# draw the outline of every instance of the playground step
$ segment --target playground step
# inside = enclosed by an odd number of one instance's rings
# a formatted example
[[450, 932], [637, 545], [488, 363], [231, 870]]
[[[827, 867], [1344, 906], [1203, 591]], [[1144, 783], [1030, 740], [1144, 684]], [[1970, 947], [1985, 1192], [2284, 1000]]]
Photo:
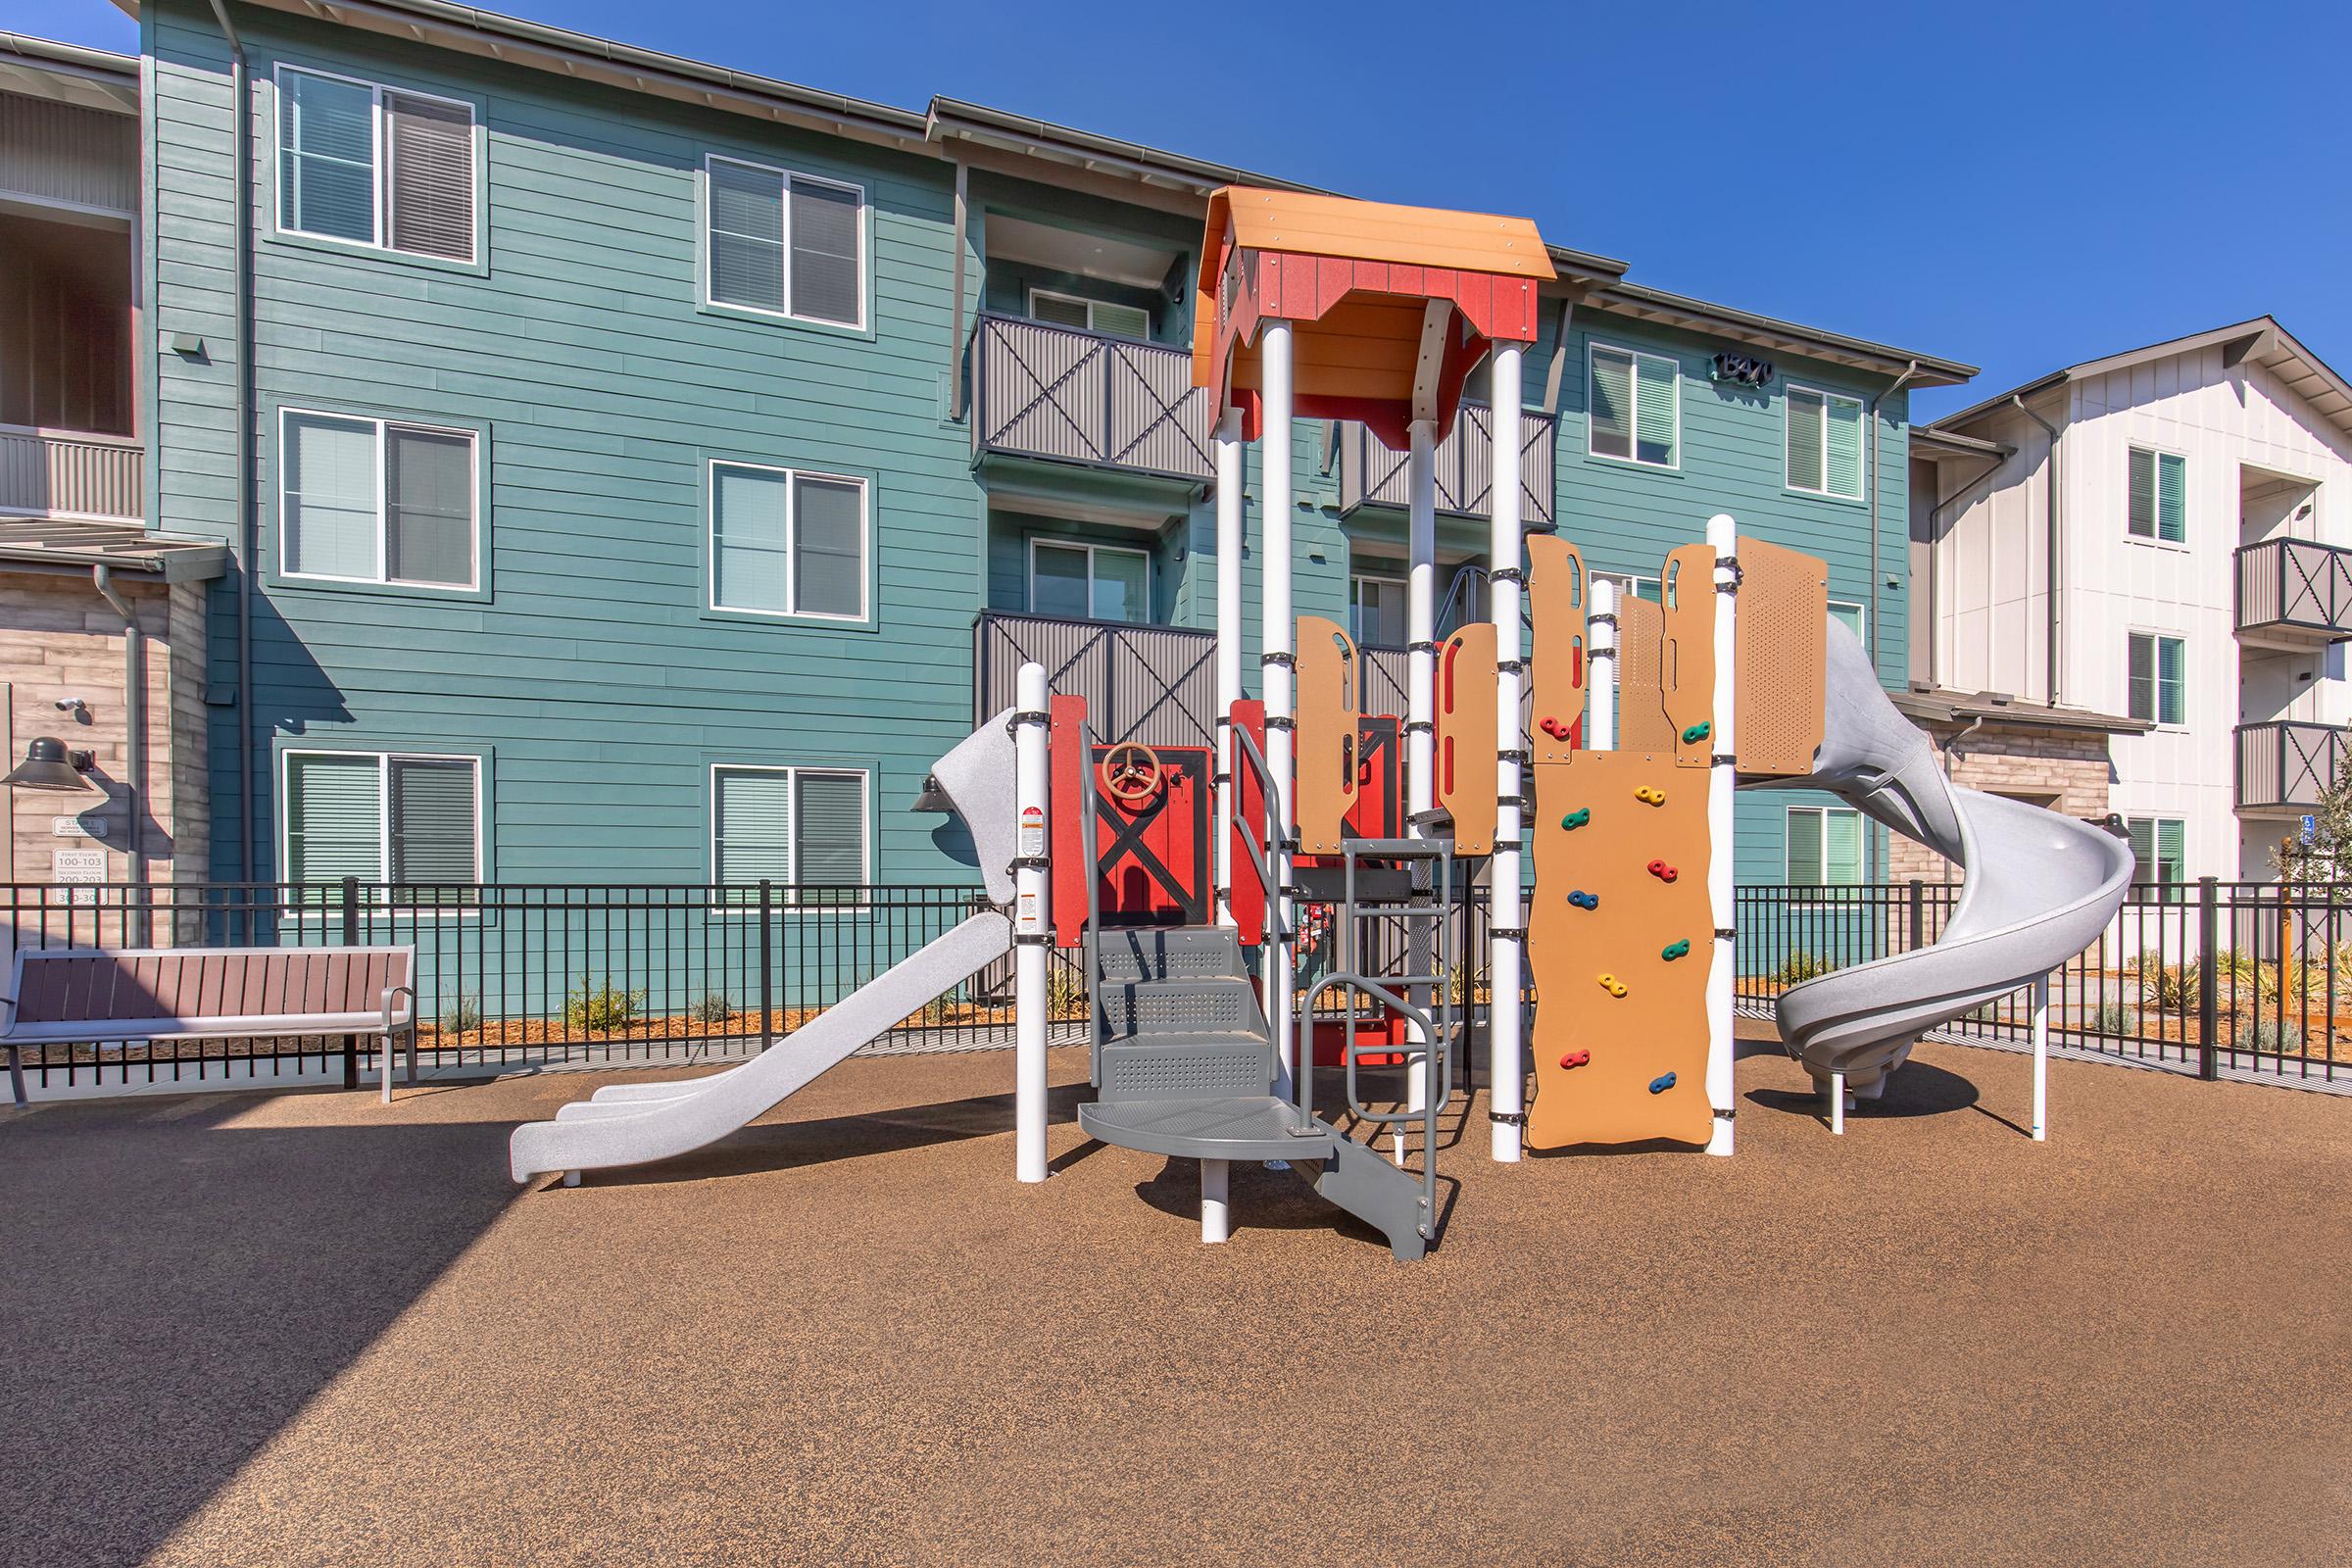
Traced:
[[1299, 1125], [1298, 1108], [1287, 1101], [1264, 1093], [1256, 1095], [1117, 1103], [1098, 1102], [1079, 1105], [1081, 1130], [1104, 1144], [1176, 1157], [1238, 1160], [1325, 1160], [1343, 1139], [1325, 1123], [1310, 1118], [1304, 1135], [1290, 1130]]
[[1183, 1034], [1147, 1035], [1106, 1042], [1101, 1047], [1100, 1085], [1104, 1102], [1170, 1102], [1212, 1096], [1257, 1096], [1267, 1093], [1274, 1076], [1273, 1053], [1264, 1033], [1196, 1031]]
[[1315, 1177], [1315, 1190], [1323, 1198], [1384, 1233], [1397, 1261], [1411, 1261], [1424, 1255], [1434, 1223], [1420, 1175], [1400, 1167], [1377, 1151], [1345, 1136], [1335, 1136], [1331, 1154]]
[[1229, 928], [1204, 926], [1103, 931], [1099, 939], [1100, 966], [1102, 978], [1113, 985], [1151, 981], [1245, 978], [1250, 973], [1245, 963], [1237, 933]]
[[1252, 987], [1246, 979], [1230, 978], [1205, 980], [1148, 980], [1130, 983], [1106, 981], [1102, 988], [1102, 1025], [1106, 1040], [1132, 1036], [1195, 1032], [1265, 1034], [1265, 1024]]

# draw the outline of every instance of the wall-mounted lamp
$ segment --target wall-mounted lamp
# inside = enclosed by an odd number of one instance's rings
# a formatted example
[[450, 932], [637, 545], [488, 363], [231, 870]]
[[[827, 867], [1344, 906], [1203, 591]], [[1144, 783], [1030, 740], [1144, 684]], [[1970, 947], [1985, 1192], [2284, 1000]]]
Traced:
[[0, 784], [49, 791], [102, 793], [85, 775], [94, 762], [94, 753], [86, 750], [71, 751], [55, 737], [36, 737], [28, 743], [24, 760], [1, 780]]

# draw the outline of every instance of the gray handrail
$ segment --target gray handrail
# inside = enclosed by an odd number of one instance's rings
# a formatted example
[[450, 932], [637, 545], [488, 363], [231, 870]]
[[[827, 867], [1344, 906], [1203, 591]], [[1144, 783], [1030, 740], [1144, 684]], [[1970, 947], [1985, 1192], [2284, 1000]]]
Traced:
[[1100, 875], [1097, 819], [1099, 804], [1092, 754], [1093, 740], [1091, 725], [1081, 718], [1076, 733], [1081, 783], [1081, 847], [1087, 892], [1085, 938], [1091, 1084], [1099, 1089], [1102, 1083], [1101, 1054], [1102, 1044], [1101, 992], [1102, 980], [1099, 957], [1100, 906]]
[[[1245, 833], [1243, 842], [1250, 851], [1249, 859], [1264, 895], [1266, 934], [1280, 941], [1288, 941], [1293, 934], [1281, 918], [1282, 900], [1272, 868], [1277, 827], [1275, 819], [1276, 797], [1269, 766], [1248, 730], [1236, 723], [1227, 725], [1236, 743], [1235, 758], [1248, 762], [1259, 785], [1262, 845]], [[1248, 826], [1241, 819], [1241, 791], [1237, 788], [1231, 792], [1232, 805], [1219, 830], [1228, 834]]]

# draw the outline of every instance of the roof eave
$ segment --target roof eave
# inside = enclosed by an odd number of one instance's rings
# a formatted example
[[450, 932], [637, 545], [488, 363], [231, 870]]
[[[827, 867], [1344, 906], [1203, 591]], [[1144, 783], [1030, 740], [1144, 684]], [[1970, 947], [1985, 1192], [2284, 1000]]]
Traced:
[[1599, 308], [1683, 327], [1724, 334], [1780, 353], [1794, 354], [1890, 377], [1911, 369], [1907, 384], [1911, 388], [1961, 385], [1978, 374], [1977, 367], [1718, 305], [1631, 282], [1615, 281], [1596, 289], [1588, 298]]

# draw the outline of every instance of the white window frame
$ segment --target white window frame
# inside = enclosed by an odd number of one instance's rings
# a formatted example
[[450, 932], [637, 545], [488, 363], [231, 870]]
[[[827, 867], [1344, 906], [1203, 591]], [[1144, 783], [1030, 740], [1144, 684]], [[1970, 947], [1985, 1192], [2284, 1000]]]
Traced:
[[[2148, 637], [2156, 646], [2152, 647], [2151, 690], [2153, 711], [2150, 718], [2156, 732], [2180, 733], [2189, 729], [2189, 706], [2190, 680], [2187, 654], [2188, 635], [2182, 632], [2136, 625], [2127, 626], [2126, 658], [2123, 663], [2125, 697], [2122, 711], [2131, 716], [2131, 676], [2130, 663], [2131, 642], [2133, 637]], [[2175, 722], [2162, 719], [2161, 643], [2168, 640], [2180, 644], [2180, 718]]]
[[1663, 583], [1661, 574], [1593, 570], [1590, 574], [1593, 583], [1607, 582], [1617, 590], [1621, 600], [1626, 597], [1641, 598], [1637, 588], [1645, 584], [1656, 590], [1647, 602], [1663, 605]]
[[[290, 783], [293, 761], [299, 758], [367, 759], [376, 762], [378, 779], [378, 884], [390, 884], [390, 805], [389, 784], [391, 765], [397, 761], [465, 762], [471, 768], [473, 785], [473, 856], [476, 868], [470, 886], [479, 889], [487, 884], [486, 877], [482, 757], [478, 754], [445, 754], [334, 747], [288, 747], [279, 751], [276, 785], [277, 846], [279, 878], [292, 886]], [[441, 918], [478, 918], [483, 908], [476, 905], [363, 905], [364, 909], [379, 913], [396, 908], [400, 914]], [[296, 911], [298, 919], [340, 914], [338, 906], [305, 906]]]
[[[760, 464], [732, 459], [712, 458], [707, 464], [705, 501], [706, 608], [729, 615], [752, 615], [773, 620], [811, 621], [838, 624], [864, 624], [871, 615], [872, 543], [871, 487], [866, 477], [817, 469]], [[771, 611], [719, 604], [718, 599], [718, 542], [716, 536], [715, 477], [720, 466], [783, 476], [786, 509], [785, 563], [785, 595], [788, 607], [797, 606], [797, 481], [803, 479], [856, 485], [859, 495], [859, 603], [856, 613], [797, 610]]]
[[1408, 619], [1410, 614], [1410, 579], [1378, 572], [1351, 571], [1348, 578], [1349, 594], [1349, 636], [1357, 640], [1360, 647], [1386, 648], [1403, 645], [1364, 644], [1357, 635], [1358, 585], [1367, 582], [1396, 587], [1404, 595]]
[[[1088, 332], [1124, 341], [1149, 342], [1149, 337], [1131, 337], [1126, 334], [1111, 332], [1096, 324], [1095, 313], [1098, 306], [1108, 305], [1125, 309], [1143, 309], [1146, 318], [1147, 334], [1152, 324], [1152, 313], [1148, 307], [1121, 307], [1114, 303], [1063, 291], [1033, 286], [1027, 290], [1027, 311], [1031, 321], [1037, 321], [1035, 311], [1037, 302], [1042, 298], [1067, 304], [1078, 304], [1086, 307]], [[1038, 322], [1050, 326], [1060, 323]]]
[[[2121, 488], [2124, 505], [2124, 539], [2130, 544], [2181, 552], [2189, 550], [2190, 513], [2190, 454], [2180, 450], [2163, 447], [2147, 441], [2128, 438], [2125, 443], [2123, 482]], [[2130, 513], [2131, 493], [2131, 456], [2134, 450], [2148, 453], [2157, 460], [2156, 531], [2148, 536], [2132, 532]], [[2182, 464], [2182, 539], [2165, 540], [2161, 534], [2161, 458], [2177, 458]]]
[[[1783, 396], [1784, 427], [1783, 435], [1784, 488], [1799, 494], [1852, 502], [1866, 501], [1873, 482], [1871, 421], [1867, 401], [1855, 395], [1793, 381], [1785, 383]], [[1823, 399], [1820, 451], [1822, 487], [1812, 488], [1796, 484], [1788, 473], [1788, 465], [1791, 405], [1790, 394], [1805, 393]], [[1858, 470], [1859, 490], [1851, 495], [1829, 489], [1829, 406], [1833, 401], [1853, 404], [1861, 420], [1860, 447]]]
[[[1085, 619], [1112, 625], [1158, 625], [1152, 617], [1153, 596], [1153, 565], [1151, 551], [1140, 547], [1098, 543], [1088, 540], [1033, 534], [1027, 540], [1027, 572], [1025, 580], [1025, 599], [1029, 613], [1036, 614], [1036, 554], [1039, 547], [1084, 551], [1088, 558], [1088, 614]], [[1094, 557], [1097, 552], [1126, 554], [1141, 557], [1144, 566], [1144, 591], [1146, 616], [1142, 621], [1104, 620], [1095, 615], [1093, 595], [1096, 585]]]
[[[309, 581], [456, 594], [479, 593], [482, 574], [483, 521], [481, 479], [481, 431], [471, 427], [439, 425], [424, 421], [288, 405], [279, 408], [276, 476], [277, 577], [289, 582]], [[291, 535], [286, 507], [290, 418], [300, 416], [372, 425], [377, 546], [375, 574], [371, 578], [293, 570], [286, 565]], [[435, 435], [462, 437], [468, 443], [472, 545], [468, 580], [461, 584], [391, 578], [388, 574], [387, 429], [394, 427]]]
[[[1682, 365], [1676, 357], [1640, 350], [1624, 344], [1588, 339], [1586, 404], [1587, 456], [1604, 462], [1621, 463], [1660, 471], [1679, 471], [1682, 453], [1681, 407]], [[1634, 361], [1629, 385], [1631, 398], [1630, 420], [1631, 448], [1625, 457], [1594, 451], [1593, 392], [1596, 358], [1599, 351], [1627, 355]], [[1641, 363], [1646, 359], [1671, 368], [1674, 377], [1674, 461], [1663, 465], [1640, 458]]]
[[[1789, 884], [1791, 901], [1809, 904], [1828, 904], [1853, 902], [1839, 896], [1842, 891], [1869, 886], [1873, 852], [1868, 819], [1855, 808], [1843, 806], [1788, 806], [1785, 812], [1782, 854], [1784, 879], [1788, 873], [1788, 821], [1800, 813], [1816, 814], [1823, 818], [1820, 836], [1820, 881], [1807, 890], [1800, 884]], [[1861, 880], [1852, 884], [1832, 883], [1827, 880], [1828, 819], [1833, 812], [1856, 817], [1861, 835]]]
[[[2187, 818], [2183, 815], [2155, 812], [2124, 816], [2127, 847], [2132, 824], [2143, 822], [2149, 825], [2151, 853], [2160, 880], [2145, 882], [2138, 880], [2136, 858], [2132, 888], [2155, 888], [2156, 903], [2185, 903], [2185, 890], [2193, 881], [2186, 874], [2188, 852]], [[2170, 882], [2161, 881], [2161, 851], [2160, 828], [2169, 822], [2180, 828], [2180, 854], [2177, 879]]]
[[[482, 127], [478, 106], [470, 101], [342, 74], [280, 63], [272, 69], [273, 117], [271, 130], [272, 228], [274, 235], [384, 253], [461, 267], [480, 266], [483, 256], [484, 194], [480, 155]], [[288, 153], [283, 144], [284, 79], [287, 74], [306, 75], [368, 89], [371, 95], [371, 237], [366, 241], [288, 226], [284, 210], [285, 180], [278, 164]], [[385, 133], [385, 92], [464, 110], [468, 122], [468, 155], [473, 161], [473, 194], [470, 204], [471, 255], [461, 259], [390, 244], [388, 216], [390, 144]]]
[[[838, 331], [866, 332], [870, 317], [871, 208], [869, 194], [863, 183], [810, 173], [730, 154], [710, 153], [705, 155], [702, 176], [701, 235], [698, 247], [702, 305], [712, 311], [741, 314]], [[781, 230], [783, 310], [715, 299], [711, 289], [712, 226], [714, 212], [710, 175], [710, 167], [721, 162], [780, 176], [785, 181]], [[796, 180], [855, 193], [858, 200], [858, 318], [851, 323], [803, 315], [793, 311], [791, 269], [792, 243], [791, 186]]]
[[760, 911], [756, 900], [747, 907], [727, 895], [727, 889], [758, 888], [758, 882], [728, 883], [722, 877], [717, 780], [721, 773], [757, 773], [785, 775], [789, 785], [787, 860], [789, 875], [783, 886], [798, 889], [800, 847], [798, 830], [799, 775], [857, 777], [860, 783], [861, 858], [858, 900], [849, 904], [806, 905], [797, 899], [779, 900], [773, 907], [778, 914], [816, 916], [866, 911], [873, 906], [865, 892], [873, 886], [874, 822], [873, 817], [873, 777], [871, 768], [811, 764], [721, 761], [710, 763], [707, 780], [708, 854], [716, 911], [723, 914], [757, 917]]
[[1857, 626], [1857, 639], [1865, 649], [1869, 648], [1869, 620], [1867, 605], [1861, 602], [1833, 599], [1827, 601], [1828, 610], [1833, 612], [1842, 610], [1853, 611]]

